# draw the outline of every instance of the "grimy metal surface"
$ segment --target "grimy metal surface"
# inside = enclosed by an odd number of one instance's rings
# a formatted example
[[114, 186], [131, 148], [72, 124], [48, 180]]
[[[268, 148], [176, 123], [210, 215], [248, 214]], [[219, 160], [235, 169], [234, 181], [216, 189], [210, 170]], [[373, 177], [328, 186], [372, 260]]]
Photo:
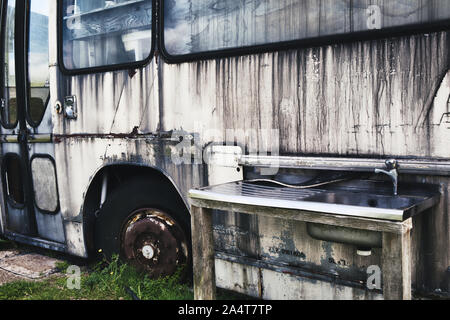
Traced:
[[[203, 166], [196, 164], [175, 165], [170, 156], [179, 142], [166, 138], [161, 139], [159, 134], [178, 130], [201, 136], [200, 149], [212, 142], [225, 142], [227, 129], [244, 130], [280, 130], [280, 155], [290, 156], [313, 155], [317, 157], [377, 157], [425, 158], [431, 161], [450, 160], [450, 130], [448, 124], [450, 84], [450, 32], [441, 32], [293, 50], [180, 64], [166, 64], [157, 53], [149, 65], [133, 71], [121, 71], [73, 76], [64, 76], [57, 67], [56, 0], [52, 6], [50, 63], [51, 69], [51, 104], [59, 194], [66, 246], [69, 253], [84, 257], [88, 255], [83, 222], [83, 208], [87, 191], [96, 174], [107, 165], [124, 163], [159, 168], [172, 181], [185, 199], [190, 188], [208, 185], [208, 177]], [[215, 217], [215, 241], [219, 251], [229, 255], [243, 256], [275, 266], [281, 264], [307, 269], [310, 273], [363, 281], [367, 265], [381, 265], [379, 249], [374, 249], [371, 258], [359, 257], [351, 246], [313, 240], [307, 234], [305, 223], [286, 223], [275, 219], [250, 217], [238, 214], [229, 214]], [[415, 218], [413, 234], [413, 282], [416, 290], [449, 292], [450, 240], [449, 199], [450, 176], [404, 175], [399, 178], [403, 181], [441, 184], [441, 203], [428, 213]], [[255, 266], [242, 267], [232, 259], [217, 261], [224, 272], [218, 282], [225, 286], [266, 298], [284, 296], [281, 290], [294, 280], [302, 284], [293, 297], [352, 298], [374, 297], [367, 292], [308, 277], [298, 278]], [[56, 102], [73, 95], [77, 97], [78, 115], [77, 120], [68, 120], [53, 110]], [[266, 145], [270, 137], [254, 135], [256, 145]], [[236, 142], [245, 148], [249, 146], [248, 138], [242, 135], [236, 137]], [[214, 138], [208, 136], [211, 128], [219, 131]]]

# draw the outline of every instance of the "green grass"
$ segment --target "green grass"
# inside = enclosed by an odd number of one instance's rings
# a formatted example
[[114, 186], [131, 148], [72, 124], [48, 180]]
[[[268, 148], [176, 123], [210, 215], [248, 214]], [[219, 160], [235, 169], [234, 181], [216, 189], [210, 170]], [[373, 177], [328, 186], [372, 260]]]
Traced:
[[[88, 272], [83, 272], [81, 278], [80, 289], [69, 289], [67, 285], [68, 277], [64, 275], [71, 263], [65, 262], [58, 263], [57, 267], [63, 275], [49, 278], [42, 281], [17, 281], [0, 286], [0, 300], [132, 300], [136, 298], [143, 300], [194, 300], [193, 291], [190, 285], [182, 282], [183, 269], [179, 270], [174, 276], [153, 280], [126, 264], [120, 262], [118, 257], [114, 257], [110, 263], [103, 261], [97, 264]], [[224, 291], [218, 291], [219, 300], [228, 300], [243, 299], [243, 297], [236, 294]]]
[[[173, 276], [156, 280], [149, 279], [148, 277], [138, 272], [133, 268], [125, 264], [120, 263], [118, 258], [114, 257], [111, 263], [102, 262], [97, 264], [92, 271], [83, 273], [81, 277], [80, 289], [69, 289], [67, 285], [67, 276], [56, 276], [39, 282], [20, 281], [9, 283], [0, 287], [0, 300], [133, 300], [133, 295], [141, 300], [190, 300], [194, 298], [191, 290], [188, 285], [181, 282], [182, 269]], [[69, 262], [58, 263], [57, 268], [63, 272], [69, 267]]]

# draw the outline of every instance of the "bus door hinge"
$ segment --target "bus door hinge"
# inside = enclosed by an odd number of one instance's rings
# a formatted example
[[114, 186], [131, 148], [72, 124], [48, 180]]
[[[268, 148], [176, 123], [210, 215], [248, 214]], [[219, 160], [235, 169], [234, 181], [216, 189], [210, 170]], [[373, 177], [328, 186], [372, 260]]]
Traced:
[[20, 129], [18, 135], [18, 142], [20, 143], [24, 143], [28, 142], [28, 139], [30, 135], [30, 132], [27, 128], [26, 130]]

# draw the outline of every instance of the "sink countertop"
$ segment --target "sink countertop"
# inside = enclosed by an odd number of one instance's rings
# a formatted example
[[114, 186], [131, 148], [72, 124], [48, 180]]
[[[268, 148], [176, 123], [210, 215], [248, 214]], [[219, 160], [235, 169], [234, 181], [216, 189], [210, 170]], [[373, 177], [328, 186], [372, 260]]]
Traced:
[[403, 221], [432, 207], [438, 203], [440, 198], [439, 187], [435, 185], [423, 184], [399, 184], [399, 196], [393, 196], [391, 183], [375, 180], [353, 180], [333, 184], [317, 188], [301, 189], [283, 187], [273, 184], [257, 184], [244, 181], [235, 182], [198, 189], [191, 190], [189, 194], [191, 198], [240, 204], [308, 211], [395, 221]]

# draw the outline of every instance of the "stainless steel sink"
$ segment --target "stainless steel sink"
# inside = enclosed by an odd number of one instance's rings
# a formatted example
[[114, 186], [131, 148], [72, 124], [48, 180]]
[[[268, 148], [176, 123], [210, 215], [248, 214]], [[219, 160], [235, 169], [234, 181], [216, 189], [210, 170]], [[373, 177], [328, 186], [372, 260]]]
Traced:
[[[349, 192], [342, 191], [334, 192], [325, 192], [309, 197], [303, 200], [309, 202], [333, 204], [364, 208], [373, 208], [395, 210], [403, 213], [402, 219], [409, 217], [415, 213], [419, 213], [434, 205], [438, 198], [431, 196], [394, 196]], [[381, 233], [369, 231], [332, 226], [309, 223], [307, 225], [307, 232], [313, 238], [318, 240], [335, 242], [353, 245], [358, 247], [358, 254], [365, 255], [371, 255], [371, 248], [381, 248], [382, 244], [382, 240]]]
[[392, 196], [369, 194], [365, 194], [349, 192], [325, 192], [305, 199], [303, 200], [313, 202], [345, 205], [377, 208], [394, 209], [407, 209], [420, 203], [426, 199], [426, 197], [412, 197]]
[[258, 184], [242, 181], [204, 188], [190, 191], [190, 196], [199, 199], [221, 201], [265, 207], [292, 209], [323, 213], [396, 221], [403, 221], [432, 207], [439, 202], [440, 194], [438, 186], [426, 184], [400, 184], [398, 196], [394, 196], [392, 192], [392, 185], [383, 181], [371, 180], [354, 180], [346, 182], [333, 184], [326, 187], [306, 189], [287, 188], [271, 184]]
[[[320, 213], [360, 217], [393, 221], [403, 221], [411, 217], [424, 212], [437, 204], [440, 199], [439, 186], [427, 184], [398, 184], [398, 195], [394, 197], [391, 183], [375, 180], [353, 180], [318, 188], [293, 188], [281, 187], [275, 184], [257, 184], [244, 181], [236, 182], [190, 191], [190, 196], [197, 199], [201, 199], [256, 206], [275, 208], [293, 209]], [[351, 229], [342, 227], [308, 223], [307, 228], [308, 234], [312, 237], [319, 240], [337, 242], [356, 246], [361, 254], [368, 254], [372, 248], [381, 248], [381, 233]]]
[[337, 211], [341, 212], [343, 208], [347, 207], [352, 210], [356, 208], [362, 213], [366, 212], [368, 217], [378, 218], [397, 221], [403, 221], [420, 213], [425, 211], [438, 203], [440, 198], [439, 186], [426, 184], [404, 184], [399, 186], [399, 193], [396, 197], [391, 192], [389, 184], [379, 181], [366, 181], [362, 180], [348, 182], [338, 185], [328, 187], [320, 192], [303, 199], [303, 201], [317, 204], [328, 205], [335, 205]]

